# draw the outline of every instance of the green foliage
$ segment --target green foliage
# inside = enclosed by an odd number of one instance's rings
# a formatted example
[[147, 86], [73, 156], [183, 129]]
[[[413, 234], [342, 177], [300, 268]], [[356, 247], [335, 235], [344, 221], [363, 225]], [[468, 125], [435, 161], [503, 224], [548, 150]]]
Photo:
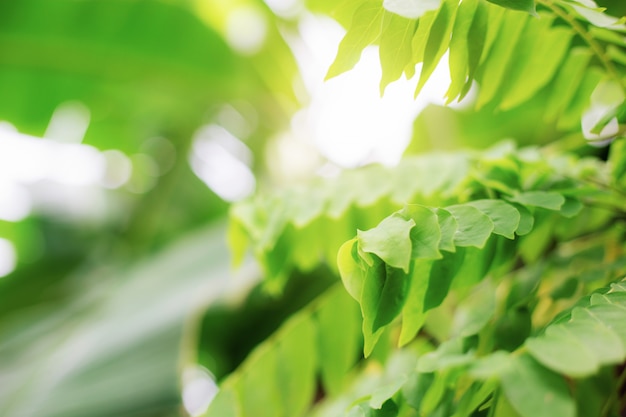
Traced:
[[[560, 127], [571, 130], [575, 129], [582, 113], [589, 104], [589, 96], [602, 79], [610, 79], [620, 85], [617, 89], [625, 90], [624, 81], [619, 75], [624, 68], [626, 52], [622, 34], [626, 29], [622, 22], [601, 12], [593, 1], [581, 2], [565, 0], [500, 0], [489, 3], [484, 0], [446, 1], [431, 2], [403, 1], [368, 2], [367, 13], [355, 12], [350, 26], [327, 77], [335, 76], [353, 67], [364, 48], [374, 43], [379, 44], [382, 71], [381, 90], [404, 73], [408, 79], [414, 76], [416, 65], [421, 64], [415, 95], [418, 95], [446, 51], [449, 52], [451, 83], [446, 94], [448, 102], [465, 98], [475, 80], [480, 86], [475, 108], [486, 106], [502, 111], [518, 107], [537, 96], [542, 96], [546, 121], [558, 119]], [[599, 125], [599, 131], [615, 116], [615, 106], [605, 116]]]

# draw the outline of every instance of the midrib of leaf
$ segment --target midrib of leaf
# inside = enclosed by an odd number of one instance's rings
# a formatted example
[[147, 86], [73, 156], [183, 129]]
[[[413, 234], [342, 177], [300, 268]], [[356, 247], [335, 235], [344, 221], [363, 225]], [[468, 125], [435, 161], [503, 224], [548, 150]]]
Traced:
[[626, 86], [623, 80], [619, 75], [611, 60], [600, 45], [586, 28], [576, 21], [575, 17], [570, 14], [565, 10], [558, 6], [551, 0], [536, 0], [538, 4], [540, 4], [546, 7], [563, 20], [582, 38], [584, 42], [588, 44], [594, 54], [602, 64], [611, 78], [619, 84], [623, 92], [626, 94]]

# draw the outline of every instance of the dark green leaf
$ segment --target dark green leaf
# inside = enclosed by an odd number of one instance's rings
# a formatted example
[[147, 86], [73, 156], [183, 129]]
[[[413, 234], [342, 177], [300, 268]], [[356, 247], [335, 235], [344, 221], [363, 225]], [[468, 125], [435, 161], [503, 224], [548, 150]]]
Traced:
[[427, 311], [440, 305], [448, 293], [453, 279], [462, 265], [464, 258], [465, 252], [459, 249], [456, 253], [444, 252], [444, 258], [434, 262], [430, 270], [428, 285], [424, 300], [424, 305], [423, 310]]
[[404, 305], [408, 294], [411, 283], [411, 273], [407, 274], [400, 270], [385, 264], [385, 281], [380, 295], [380, 299], [373, 323], [373, 332], [390, 323], [393, 319], [397, 317]]

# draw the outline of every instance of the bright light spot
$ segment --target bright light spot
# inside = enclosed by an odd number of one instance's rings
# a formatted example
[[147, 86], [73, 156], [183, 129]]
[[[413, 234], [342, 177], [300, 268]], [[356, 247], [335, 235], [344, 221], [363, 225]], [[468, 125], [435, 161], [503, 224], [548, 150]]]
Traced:
[[[275, 138], [269, 145], [267, 155], [269, 159], [267, 166], [272, 171], [276, 178], [285, 180], [286, 182], [297, 181], [310, 177], [312, 173], [316, 171], [319, 166], [320, 159], [319, 154], [312, 144], [308, 143], [289, 133], [285, 133]], [[298, 132], [299, 128], [294, 128], [293, 132]], [[295, 116], [294, 120], [299, 119]]]
[[49, 179], [64, 184], [78, 186], [97, 184], [103, 178], [106, 168], [106, 160], [98, 150], [92, 146], [76, 144], [66, 144], [54, 148], [50, 156], [52, 158], [53, 164], [49, 173]]
[[216, 121], [227, 130], [237, 137], [245, 140], [253, 131], [253, 127], [249, 121], [238, 111], [232, 105], [226, 105], [221, 108], [216, 117]]
[[50, 139], [61, 142], [72, 143], [80, 143], [83, 139], [89, 124], [90, 118], [90, 112], [84, 105], [78, 102], [68, 102], [58, 106], [54, 112], [44, 135], [44, 137]]
[[159, 168], [157, 164], [151, 156], [144, 154], [136, 154], [131, 156], [132, 170], [131, 178], [126, 182], [126, 188], [133, 193], [141, 194], [146, 192], [153, 188], [156, 184], [157, 178], [159, 174]]
[[265, 2], [276, 15], [286, 18], [290, 18], [296, 16], [302, 9], [303, 3], [298, 0], [264, 0]]
[[187, 412], [193, 417], [199, 416], [204, 413], [219, 390], [214, 377], [207, 369], [199, 365], [194, 365], [185, 369], [183, 373], [183, 389], [182, 394], [183, 404]]
[[113, 189], [118, 188], [127, 183], [131, 176], [132, 172], [132, 165], [130, 160], [123, 152], [116, 150], [109, 150], [102, 152], [102, 154], [106, 162], [105, 166], [105, 170], [101, 179], [101, 185], [106, 188]]
[[[590, 131], [613, 109], [621, 104], [624, 100], [624, 96], [620, 87], [614, 81], [605, 81], [598, 84], [591, 96], [591, 100], [590, 108], [583, 114], [581, 122], [581, 127], [585, 138], [594, 142], [590, 143], [595, 146], [603, 146], [608, 144], [619, 131], [619, 124], [617, 118], [612, 118], [599, 134], [593, 133]], [[607, 140], [597, 141], [603, 138]]]
[[4, 238], [0, 238], [0, 277], [3, 277], [11, 273], [15, 269], [17, 262], [17, 255], [14, 247], [12, 243]]
[[12, 182], [6, 181], [2, 181], [0, 178], [0, 219], [2, 220], [14, 222], [19, 221], [25, 218], [30, 214], [32, 203], [30, 196], [26, 189], [24, 187]]
[[51, 148], [50, 142], [40, 139], [18, 133], [7, 124], [3, 124], [2, 129], [0, 129], [0, 177], [10, 180], [25, 183], [30, 183], [38, 181], [46, 177], [49, 171], [52, 158], [50, 154]]
[[366, 48], [357, 67], [345, 74], [334, 78], [324, 83], [323, 78], [334, 57], [344, 31], [333, 21], [309, 15], [302, 19], [299, 27], [304, 44], [291, 43], [306, 85], [312, 96], [310, 107], [305, 110], [310, 139], [329, 160], [344, 167], [352, 167], [371, 162], [379, 162], [391, 166], [398, 162], [412, 135], [414, 118], [430, 103], [443, 103], [443, 96], [449, 81], [447, 63], [444, 58], [416, 101], [413, 97], [416, 80], [408, 81], [403, 78], [387, 86], [384, 97], [380, 98], [379, 85], [381, 75], [378, 52], [375, 47]]
[[[240, 140], [222, 127], [215, 125], [208, 125], [202, 128], [195, 134], [195, 139], [203, 139], [216, 142], [217, 143], [235, 157], [249, 166], [252, 164], [253, 155], [250, 149]], [[204, 146], [200, 144], [199, 146]]]
[[211, 125], [199, 130], [194, 139], [192, 154], [190, 156], [190, 163], [194, 172], [205, 184], [226, 201], [236, 201], [246, 197], [254, 191], [256, 183], [254, 176], [249, 167], [252, 159], [252, 154], [245, 144], [237, 139], [224, 129], [218, 126]]
[[251, 55], [259, 51], [263, 45], [266, 37], [268, 28], [266, 19], [261, 10], [254, 7], [245, 6], [234, 9], [228, 16], [226, 23], [226, 38], [229, 44], [236, 50], [241, 53]]

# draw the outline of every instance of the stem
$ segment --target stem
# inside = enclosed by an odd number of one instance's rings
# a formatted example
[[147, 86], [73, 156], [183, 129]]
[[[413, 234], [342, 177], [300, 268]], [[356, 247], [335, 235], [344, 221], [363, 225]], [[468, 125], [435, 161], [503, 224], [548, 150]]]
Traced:
[[616, 81], [620, 86], [623, 92], [626, 94], [626, 88], [618, 74], [612, 62], [606, 54], [602, 47], [594, 38], [574, 17], [558, 6], [551, 0], [537, 0], [537, 3], [541, 4], [551, 10], [556, 15], [568, 23], [572, 28], [589, 46], [605, 68], [610, 77]]
[[601, 417], [609, 417], [611, 410], [619, 398], [618, 397], [619, 391], [626, 381], [626, 367], [624, 367], [617, 381], [615, 388], [612, 392], [610, 396], [604, 406], [601, 413]]

